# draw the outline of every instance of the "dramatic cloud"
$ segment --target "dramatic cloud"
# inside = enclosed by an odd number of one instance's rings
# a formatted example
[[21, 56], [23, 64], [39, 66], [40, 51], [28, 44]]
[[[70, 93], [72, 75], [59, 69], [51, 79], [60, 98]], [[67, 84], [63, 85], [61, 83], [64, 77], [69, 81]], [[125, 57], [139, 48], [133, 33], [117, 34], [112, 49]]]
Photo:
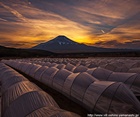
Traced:
[[[103, 47], [114, 47], [127, 48], [134, 47], [134, 45], [139, 45], [140, 34], [140, 0], [116, 0], [118, 1], [110, 0], [0, 0], [0, 45], [7, 45], [12, 47], [16, 47], [29, 48], [33, 46], [42, 42], [47, 41], [59, 35], [65, 35], [77, 42]], [[14, 44], [18, 42], [20, 44]]]
[[109, 48], [107, 47], [116, 48], [116, 47], [123, 48], [135, 49], [139, 49], [140, 45], [140, 40], [136, 40], [123, 43], [119, 42], [115, 40], [110, 40], [112, 41], [102, 42], [98, 42], [94, 44], [95, 46], [104, 47]]

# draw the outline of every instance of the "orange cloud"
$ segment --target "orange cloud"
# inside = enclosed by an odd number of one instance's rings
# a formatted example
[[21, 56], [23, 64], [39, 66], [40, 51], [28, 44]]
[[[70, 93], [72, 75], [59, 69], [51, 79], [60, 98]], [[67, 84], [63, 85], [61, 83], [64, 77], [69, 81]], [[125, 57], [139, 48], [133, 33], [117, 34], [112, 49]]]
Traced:
[[[27, 47], [29, 48], [38, 44], [42, 42], [47, 41], [59, 35], [63, 35], [67, 36], [75, 41], [82, 43], [91, 44], [93, 45], [99, 42], [109, 42], [113, 40], [116, 40], [121, 43], [130, 42], [136, 39], [140, 38], [139, 33], [140, 35], [140, 28], [138, 24], [140, 23], [140, 12], [139, 0], [124, 0], [126, 1], [119, 0], [115, 1], [111, 0], [91, 0], [78, 2], [73, 0], [69, 1], [65, 0], [60, 1], [58, 0], [49, 1], [25, 0], [27, 1], [15, 0], [17, 1], [12, 0], [10, 1], [6, 0], [0, 3], [0, 43], [4, 45], [9, 41], [8, 45], [15, 46], [18, 41], [19, 44], [15, 47]], [[105, 43], [102, 45], [105, 46]], [[25, 44], [22, 43], [25, 42]]]

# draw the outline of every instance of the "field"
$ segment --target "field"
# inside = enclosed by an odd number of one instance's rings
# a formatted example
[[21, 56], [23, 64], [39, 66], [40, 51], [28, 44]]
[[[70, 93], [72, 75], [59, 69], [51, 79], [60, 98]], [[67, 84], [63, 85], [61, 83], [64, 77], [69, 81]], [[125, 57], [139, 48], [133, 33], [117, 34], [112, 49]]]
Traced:
[[3, 117], [19, 117], [26, 116], [30, 117], [32, 116], [37, 117], [41, 116], [46, 117], [58, 116], [67, 117], [76, 117], [80, 116], [84, 117], [96, 114], [117, 114], [115, 115], [124, 114], [140, 114], [140, 60], [138, 57], [132, 58], [134, 57], [104, 57], [106, 58], [101, 57], [97, 58], [39, 58], [13, 59], [5, 60], [1, 60], [0, 67], [0, 77], [2, 98], [1, 103], [2, 112], [1, 113]]

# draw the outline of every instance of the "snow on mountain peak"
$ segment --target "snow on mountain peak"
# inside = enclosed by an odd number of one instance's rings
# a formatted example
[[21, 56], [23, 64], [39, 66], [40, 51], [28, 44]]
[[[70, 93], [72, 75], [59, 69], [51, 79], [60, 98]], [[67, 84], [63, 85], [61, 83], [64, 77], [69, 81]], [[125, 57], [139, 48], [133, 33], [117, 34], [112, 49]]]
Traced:
[[60, 45], [72, 45], [75, 44], [73, 45], [77, 44], [77, 43], [71, 40], [65, 36], [61, 35], [59, 36], [58, 36], [52, 40], [49, 41], [49, 43], [58, 43]]
[[58, 36], [55, 38], [47, 42], [39, 44], [39, 45], [33, 47], [32, 49], [36, 49], [45, 50], [58, 53], [65, 53], [69, 52], [73, 53], [78, 52], [93, 52], [102, 51], [105, 49], [93, 47], [82, 44], [80, 44], [66, 37], [66, 36], [61, 35], [59, 36]]

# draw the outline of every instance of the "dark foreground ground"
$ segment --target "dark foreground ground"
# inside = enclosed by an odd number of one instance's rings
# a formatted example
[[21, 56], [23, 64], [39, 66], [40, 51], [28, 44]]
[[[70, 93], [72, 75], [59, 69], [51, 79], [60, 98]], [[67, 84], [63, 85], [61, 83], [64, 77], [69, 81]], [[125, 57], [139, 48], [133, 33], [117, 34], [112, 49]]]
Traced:
[[0, 46], [0, 59], [3, 58], [21, 58], [38, 57], [50, 57], [54, 58], [52, 57], [59, 58], [79, 58], [96, 57], [140, 57], [140, 50], [124, 50], [126, 49], [119, 50], [119, 49], [114, 51], [106, 52], [88, 52], [84, 53], [86, 52], [80, 53], [55, 53], [47, 51], [42, 50], [28, 49], [21, 49], [11, 48]]

